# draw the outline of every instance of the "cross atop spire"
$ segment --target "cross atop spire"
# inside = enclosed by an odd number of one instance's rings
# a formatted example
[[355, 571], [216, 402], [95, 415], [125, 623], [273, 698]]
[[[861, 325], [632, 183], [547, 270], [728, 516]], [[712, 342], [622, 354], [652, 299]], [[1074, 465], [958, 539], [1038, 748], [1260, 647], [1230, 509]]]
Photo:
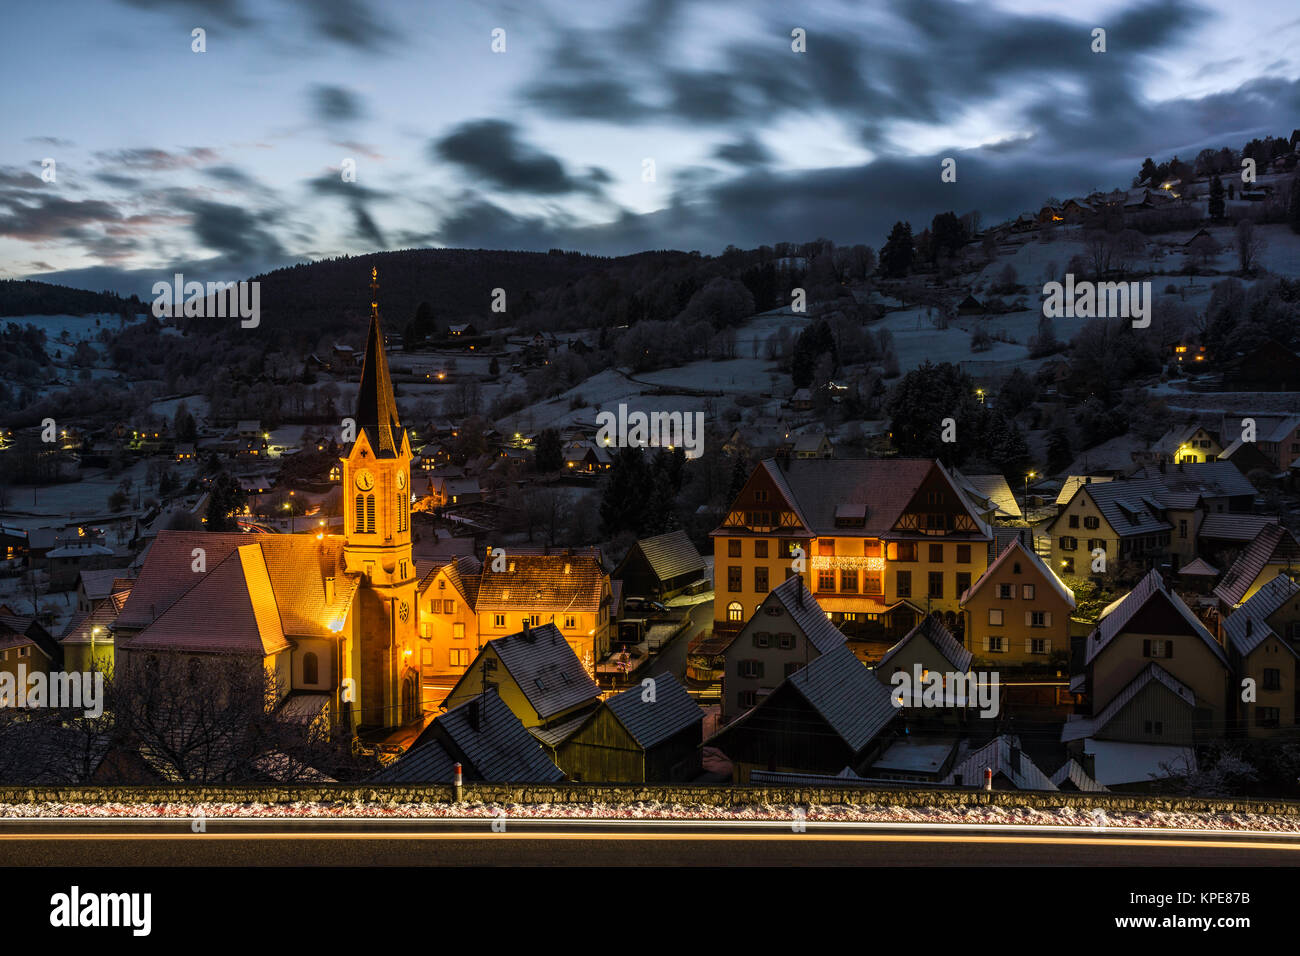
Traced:
[[358, 427], [366, 432], [377, 457], [397, 457], [401, 452], [404, 431], [400, 423], [385, 352], [377, 302], [378, 290], [377, 268], [372, 268], [370, 288], [372, 293], [372, 310], [357, 405], [356, 419]]

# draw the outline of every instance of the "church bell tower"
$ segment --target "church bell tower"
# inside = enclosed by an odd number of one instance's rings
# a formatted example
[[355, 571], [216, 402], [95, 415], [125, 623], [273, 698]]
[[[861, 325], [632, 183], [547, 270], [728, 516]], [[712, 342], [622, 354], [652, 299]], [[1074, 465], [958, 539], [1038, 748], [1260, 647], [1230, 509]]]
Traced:
[[421, 691], [418, 673], [416, 573], [411, 544], [410, 515], [412, 454], [408, 434], [400, 423], [385, 352], [379, 314], [377, 269], [372, 269], [370, 323], [353, 428], [356, 438], [342, 460], [345, 573], [361, 576], [358, 593], [360, 638], [356, 645], [353, 673], [358, 674], [359, 727], [393, 727], [413, 721], [421, 715]]

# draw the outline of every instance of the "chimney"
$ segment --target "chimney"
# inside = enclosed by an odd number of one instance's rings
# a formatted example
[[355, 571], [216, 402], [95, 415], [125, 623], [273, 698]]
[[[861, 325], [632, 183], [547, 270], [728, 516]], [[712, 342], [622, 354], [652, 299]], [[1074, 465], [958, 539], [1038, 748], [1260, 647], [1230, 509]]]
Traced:
[[523, 621], [522, 637], [526, 640], [533, 640], [533, 637], [531, 633], [529, 620], [526, 616]]
[[335, 579], [333, 575], [325, 577], [324, 592], [325, 590], [325, 600], [327, 604], [332, 604], [335, 598]]
[[471, 729], [477, 732], [480, 728], [480, 698], [473, 698], [467, 706], [467, 720]]
[[796, 574], [796, 603], [798, 607], [802, 608], [804, 604], [803, 583], [801, 574]]

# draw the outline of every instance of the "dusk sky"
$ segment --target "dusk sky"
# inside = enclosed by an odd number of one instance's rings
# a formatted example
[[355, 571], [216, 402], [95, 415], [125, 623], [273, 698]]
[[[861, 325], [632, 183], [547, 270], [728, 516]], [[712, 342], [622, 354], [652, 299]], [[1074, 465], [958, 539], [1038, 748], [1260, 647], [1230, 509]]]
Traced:
[[[368, 3], [363, 0], [53, 0], [7, 6], [0, 50], [6, 104], [0, 142], [0, 274], [142, 294], [178, 269], [200, 280], [243, 277], [304, 259], [412, 247], [566, 248], [611, 255], [656, 248], [701, 249], [826, 238], [878, 248], [894, 219], [910, 219], [919, 230], [936, 212], [981, 210], [989, 223], [1060, 197], [1128, 184], [1144, 156], [1192, 158], [1204, 146], [1239, 148], [1256, 134], [1289, 135], [1300, 121], [1300, 12], [1294, 0], [1132, 3], [1046, 0], [898, 0], [889, 3], [645, 2]], [[957, 183], [940, 183], [940, 158], [957, 158]], [[1092, 28], [1107, 30], [1107, 53], [1090, 52]], [[791, 52], [791, 29], [807, 30], [807, 53]], [[190, 51], [194, 27], [206, 29], [206, 53]], [[348, 157], [356, 162], [356, 182], [344, 183], [339, 170]], [[491, 52], [493, 28], [506, 30], [506, 52]], [[57, 160], [56, 182], [40, 179], [45, 157]], [[641, 181], [646, 158], [654, 159], [656, 182]]]

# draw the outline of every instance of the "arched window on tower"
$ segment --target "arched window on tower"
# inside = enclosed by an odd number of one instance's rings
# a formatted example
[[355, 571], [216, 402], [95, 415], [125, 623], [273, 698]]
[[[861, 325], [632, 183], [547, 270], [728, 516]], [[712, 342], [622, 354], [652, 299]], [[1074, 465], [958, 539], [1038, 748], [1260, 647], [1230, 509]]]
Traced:
[[371, 494], [366, 496], [366, 522], [365, 533], [374, 533], [375, 529], [375, 496]]
[[355, 498], [355, 532], [358, 533], [364, 532], [365, 528], [364, 523], [364, 496], [358, 493]]
[[396, 500], [398, 532], [406, 532], [407, 510], [404, 492], [397, 492]]

